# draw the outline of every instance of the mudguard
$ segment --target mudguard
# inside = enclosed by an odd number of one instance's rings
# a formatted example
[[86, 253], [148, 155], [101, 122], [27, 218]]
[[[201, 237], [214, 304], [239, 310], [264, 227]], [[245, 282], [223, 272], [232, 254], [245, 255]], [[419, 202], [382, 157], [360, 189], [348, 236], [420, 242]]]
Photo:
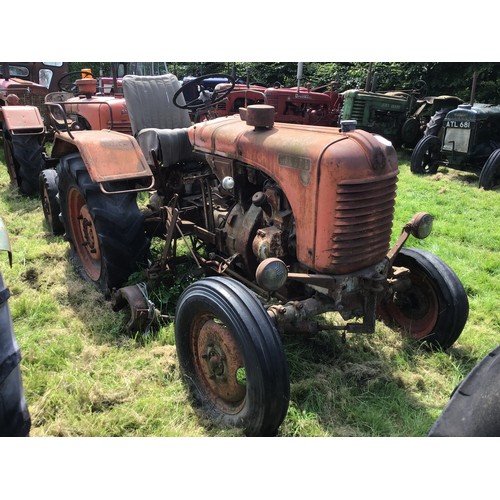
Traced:
[[139, 179], [148, 178], [153, 179], [153, 174], [135, 138], [131, 136], [110, 130], [81, 130], [83, 131], [64, 132], [57, 134], [52, 151], [52, 157], [60, 158], [72, 152], [79, 151], [93, 182], [100, 183], [121, 180]]
[[500, 344], [480, 361], [454, 391], [448, 403], [439, 417], [429, 431], [428, 436], [433, 437], [500, 437]]

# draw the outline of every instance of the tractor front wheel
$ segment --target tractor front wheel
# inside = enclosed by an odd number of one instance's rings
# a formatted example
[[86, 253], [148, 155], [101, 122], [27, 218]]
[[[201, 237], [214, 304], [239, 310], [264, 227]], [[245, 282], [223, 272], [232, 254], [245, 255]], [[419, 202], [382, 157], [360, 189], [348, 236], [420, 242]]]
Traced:
[[40, 173], [39, 184], [43, 211], [46, 223], [49, 230], [52, 235], [60, 235], [64, 234], [64, 226], [59, 216], [60, 214], [60, 208], [58, 192], [58, 180], [56, 171], [53, 169], [45, 169]]
[[119, 288], [136, 268], [138, 262], [144, 261], [150, 244], [145, 234], [143, 217], [138, 208], [136, 200], [136, 193], [126, 193], [107, 195], [102, 192], [97, 184], [93, 182], [79, 153], [74, 153], [63, 158], [58, 166], [60, 207], [67, 238], [71, 246], [74, 264], [82, 277], [91, 281], [107, 296], [113, 288]]
[[468, 317], [469, 307], [468, 298], [461, 282], [452, 269], [436, 256], [429, 252], [419, 249], [403, 248], [395, 259], [394, 266], [409, 268], [411, 285], [403, 291], [396, 292], [383, 300], [379, 307], [379, 317], [390, 326], [396, 326], [405, 335], [430, 347], [446, 349], [454, 343], [462, 332]]
[[410, 167], [411, 172], [415, 174], [436, 174], [439, 164], [439, 155], [441, 144], [441, 140], [435, 136], [425, 136], [416, 145], [411, 156]]
[[184, 291], [177, 304], [175, 323], [176, 347], [181, 370], [195, 404], [203, 415], [219, 427], [240, 429], [248, 436], [274, 436], [287, 413], [290, 394], [288, 368], [281, 341], [270, 317], [254, 294], [238, 281], [223, 277], [209, 277], [195, 282]]

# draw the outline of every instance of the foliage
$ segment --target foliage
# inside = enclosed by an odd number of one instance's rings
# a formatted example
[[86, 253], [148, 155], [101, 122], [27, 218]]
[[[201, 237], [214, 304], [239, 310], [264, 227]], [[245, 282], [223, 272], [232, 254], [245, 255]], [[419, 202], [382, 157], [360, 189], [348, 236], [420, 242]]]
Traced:
[[[303, 66], [303, 75], [302, 84], [310, 82], [313, 87], [324, 85], [332, 81], [337, 81], [339, 90], [343, 91], [353, 88], [365, 88], [367, 76], [371, 64], [377, 85], [375, 90], [385, 91], [394, 90], [412, 90], [418, 80], [423, 80], [427, 83], [428, 95], [456, 95], [468, 103], [470, 98], [474, 71], [478, 71], [478, 80], [475, 101], [500, 105], [500, 64], [491, 62], [368, 62], [305, 62]], [[279, 81], [283, 86], [297, 86], [297, 62], [168, 62], [167, 67], [180, 79], [189, 76], [198, 76], [211, 73], [226, 73], [246, 79], [248, 74], [250, 83], [261, 83], [269, 86]], [[101, 70], [104, 76], [111, 76], [111, 64], [107, 62], [70, 63], [70, 69], [74, 71], [90, 67], [95, 75], [99, 75]]]

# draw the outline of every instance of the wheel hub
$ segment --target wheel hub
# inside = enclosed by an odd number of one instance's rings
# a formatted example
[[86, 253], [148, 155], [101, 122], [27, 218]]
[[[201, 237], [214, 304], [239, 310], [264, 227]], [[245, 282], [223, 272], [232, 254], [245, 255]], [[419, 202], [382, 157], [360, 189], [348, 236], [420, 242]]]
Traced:
[[225, 411], [235, 411], [241, 406], [246, 394], [246, 385], [242, 371], [244, 371], [244, 361], [231, 333], [226, 326], [212, 318], [205, 317], [202, 321], [195, 323], [193, 330], [199, 332], [197, 336], [193, 341], [195, 345], [193, 351], [196, 355], [194, 361], [197, 370], [200, 375], [200, 379], [206, 390], [212, 394], [217, 405], [223, 407]]
[[94, 223], [84, 198], [77, 189], [73, 189], [69, 192], [68, 199], [69, 220], [74, 241], [73, 242], [76, 250], [85, 269], [86, 274], [94, 281], [98, 280], [101, 274], [101, 252], [98, 237]]

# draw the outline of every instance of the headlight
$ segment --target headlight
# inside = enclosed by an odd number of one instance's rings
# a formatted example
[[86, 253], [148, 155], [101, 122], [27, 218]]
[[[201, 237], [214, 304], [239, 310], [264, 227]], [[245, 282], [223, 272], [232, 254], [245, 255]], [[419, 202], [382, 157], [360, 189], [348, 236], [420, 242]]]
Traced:
[[423, 239], [427, 237], [431, 233], [432, 229], [433, 221], [433, 217], [428, 213], [422, 212], [416, 214], [410, 222], [411, 226], [411, 234], [415, 237], [419, 239]]

